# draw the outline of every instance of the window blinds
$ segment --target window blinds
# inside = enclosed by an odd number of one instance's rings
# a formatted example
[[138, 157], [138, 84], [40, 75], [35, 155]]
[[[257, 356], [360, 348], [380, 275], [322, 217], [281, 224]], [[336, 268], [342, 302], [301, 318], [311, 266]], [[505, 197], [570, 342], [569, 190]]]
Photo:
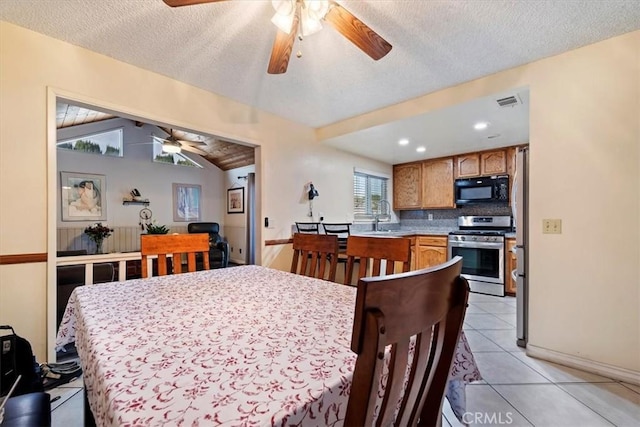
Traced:
[[385, 208], [379, 204], [380, 200], [386, 200], [387, 194], [388, 178], [376, 176], [361, 172], [354, 172], [354, 185], [353, 189], [354, 199], [354, 220], [374, 220], [374, 214], [387, 213], [380, 210]]

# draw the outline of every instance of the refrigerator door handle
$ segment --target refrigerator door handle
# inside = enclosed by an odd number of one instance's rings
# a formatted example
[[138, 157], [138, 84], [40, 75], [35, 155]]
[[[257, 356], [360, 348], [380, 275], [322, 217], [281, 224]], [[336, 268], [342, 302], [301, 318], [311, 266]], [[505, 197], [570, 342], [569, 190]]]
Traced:
[[516, 269], [518, 278], [519, 277], [526, 277], [525, 274], [525, 247], [522, 245], [515, 245], [514, 247], [516, 251], [516, 256], [517, 267]]

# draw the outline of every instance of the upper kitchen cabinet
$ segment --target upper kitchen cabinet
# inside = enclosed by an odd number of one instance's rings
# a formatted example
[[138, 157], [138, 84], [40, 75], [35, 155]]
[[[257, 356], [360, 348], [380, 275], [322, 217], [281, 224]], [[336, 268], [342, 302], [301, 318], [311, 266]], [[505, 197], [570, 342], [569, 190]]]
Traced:
[[456, 156], [456, 178], [463, 178], [487, 175], [495, 175], [507, 173], [507, 154], [505, 150], [490, 151], [477, 153], [472, 153]]
[[480, 157], [479, 153], [472, 153], [470, 154], [460, 155], [455, 158], [456, 162], [456, 178], [474, 177], [480, 175]]
[[420, 209], [422, 206], [422, 168], [421, 163], [410, 163], [408, 164], [394, 165], [393, 170], [393, 191], [394, 209]]
[[394, 209], [418, 209], [441, 208], [455, 208], [453, 191], [454, 171], [453, 157], [448, 157], [413, 163], [394, 165], [393, 183], [394, 201]]
[[454, 166], [452, 157], [423, 161], [422, 166], [422, 208], [455, 208], [453, 187], [454, 179]]

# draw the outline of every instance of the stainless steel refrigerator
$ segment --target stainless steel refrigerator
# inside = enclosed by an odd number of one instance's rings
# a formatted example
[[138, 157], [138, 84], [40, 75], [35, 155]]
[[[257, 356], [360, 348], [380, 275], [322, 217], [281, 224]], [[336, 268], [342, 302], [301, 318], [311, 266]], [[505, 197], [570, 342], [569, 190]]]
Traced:
[[529, 294], [528, 271], [528, 151], [528, 147], [518, 149], [516, 160], [516, 171], [514, 179], [513, 192], [514, 199], [512, 205], [515, 223], [516, 233], [516, 243], [515, 247], [517, 262], [517, 268], [512, 273], [516, 281], [517, 332], [517, 345], [521, 347], [526, 347], [528, 340], [528, 302]]

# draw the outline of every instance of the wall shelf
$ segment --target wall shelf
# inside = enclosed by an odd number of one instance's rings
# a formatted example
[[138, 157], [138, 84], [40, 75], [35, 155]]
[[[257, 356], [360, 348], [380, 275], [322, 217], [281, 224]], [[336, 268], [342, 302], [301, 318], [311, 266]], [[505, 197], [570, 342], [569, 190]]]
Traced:
[[123, 205], [140, 205], [149, 206], [150, 203], [149, 200], [140, 201], [132, 200], [123, 200]]

